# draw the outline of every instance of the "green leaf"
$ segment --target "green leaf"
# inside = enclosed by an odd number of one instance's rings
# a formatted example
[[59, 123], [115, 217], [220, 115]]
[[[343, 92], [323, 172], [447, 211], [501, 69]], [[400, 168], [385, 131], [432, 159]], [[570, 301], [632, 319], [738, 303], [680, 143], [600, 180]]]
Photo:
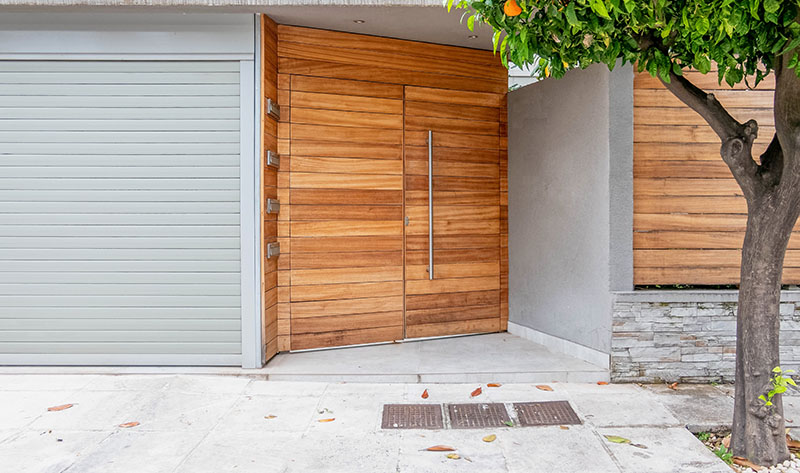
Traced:
[[631, 440], [628, 439], [623, 437], [612, 435], [604, 435], [605, 438], [609, 441], [613, 443], [624, 444], [630, 444]]
[[781, 1], [779, 0], [764, 0], [764, 10], [769, 13], [774, 13], [778, 11], [780, 9], [781, 5]]
[[791, 378], [787, 378], [786, 381], [789, 384], [793, 386], [797, 386], [796, 382]]
[[674, 62], [672, 64], [672, 70], [674, 74], [679, 76], [683, 76], [683, 70], [681, 66], [678, 63]]
[[598, 15], [602, 17], [607, 19], [611, 19], [608, 11], [603, 1], [604, 0], [590, 0], [590, 6], [593, 11]]
[[569, 24], [574, 27], [580, 27], [581, 24], [577, 17], [575, 10], [574, 2], [570, 2], [567, 6], [565, 13], [566, 18]]
[[705, 56], [701, 55], [697, 55], [694, 59], [694, 65], [697, 70], [703, 74], [705, 74], [709, 72], [711, 68], [711, 64], [709, 58]]
[[474, 31], [475, 18], [474, 14], [473, 16], [470, 16], [467, 21], [467, 26], [470, 31]]
[[777, 366], [771, 370], [773, 371], [771, 372], [776, 373], [781, 373], [781, 368], [778, 366]]
[[514, 425], [515, 424], [511, 421], [504, 421], [504, 424], [509, 427], [513, 427]]
[[695, 29], [700, 35], [704, 35], [708, 32], [710, 25], [708, 18], [701, 17], [695, 20]]
[[447, 0], [447, 4], [446, 4], [448, 12], [450, 12], [452, 8], [454, 0]]
[[750, 8], [751, 16], [757, 20], [761, 19], [760, 18], [758, 14], [759, 7], [760, 3], [760, 0], [750, 0]]
[[623, 0], [623, 4], [625, 8], [625, 9], [628, 13], [632, 13], [634, 10], [636, 6], [636, 4], [635, 0]]

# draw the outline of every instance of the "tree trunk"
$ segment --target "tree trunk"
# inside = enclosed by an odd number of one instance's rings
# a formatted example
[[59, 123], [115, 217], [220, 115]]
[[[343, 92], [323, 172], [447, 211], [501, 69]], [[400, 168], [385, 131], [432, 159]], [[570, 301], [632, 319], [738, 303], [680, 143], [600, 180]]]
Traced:
[[758, 396], [765, 395], [771, 388], [772, 369], [780, 364], [780, 293], [784, 259], [789, 239], [800, 212], [800, 169], [798, 165], [800, 110], [800, 82], [796, 73], [786, 67], [787, 58], [777, 57], [775, 66], [776, 82], [774, 107], [776, 134], [770, 147], [761, 157], [761, 162], [753, 180], [745, 176], [740, 180], [750, 187], [744, 188], [748, 203], [748, 220], [743, 248], [737, 320], [736, 379], [734, 413], [731, 447], [734, 455], [744, 457], [757, 464], [765, 466], [782, 462], [790, 457], [785, 440], [785, 430], [781, 394], [774, 395], [771, 406], [767, 406]]
[[735, 405], [731, 445], [734, 455], [744, 457], [759, 465], [773, 465], [789, 459], [790, 455], [786, 446], [782, 402], [779, 394], [772, 399], [773, 406], [767, 407], [759, 397], [766, 394], [771, 388], [772, 369], [780, 364], [779, 355], [780, 320], [779, 315], [781, 280], [785, 252], [794, 222], [789, 217], [783, 206], [775, 207], [774, 193], [749, 205], [747, 226], [742, 255], [741, 278], [738, 305], [737, 330]]

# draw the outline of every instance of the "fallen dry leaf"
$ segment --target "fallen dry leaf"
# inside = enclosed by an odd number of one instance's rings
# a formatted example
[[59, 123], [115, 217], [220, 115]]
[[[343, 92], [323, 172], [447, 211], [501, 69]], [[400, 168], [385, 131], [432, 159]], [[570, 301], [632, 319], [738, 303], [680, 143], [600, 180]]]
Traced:
[[47, 408], [47, 411], [60, 411], [68, 409], [74, 406], [72, 405], [74, 404], [65, 404], [63, 405], [55, 406]]
[[733, 457], [732, 461], [737, 465], [752, 468], [752, 469], [757, 471], [761, 469], [762, 468], [758, 465], [757, 465], [742, 457]]
[[446, 457], [450, 459], [454, 459], [455, 460], [460, 459], [460, 457], [458, 454], [454, 453], [451, 453], [446, 455]]
[[728, 435], [722, 439], [722, 444], [726, 447], [724, 448], [729, 449], [730, 448], [731, 436], [730, 434]]
[[422, 400], [423, 399], [427, 399], [429, 396], [428, 391], [426, 388], [421, 395]]
[[677, 390], [678, 384], [678, 382], [673, 382], [675, 383], [669, 384], [668, 383], [667, 387], [672, 390]]
[[563, 430], [569, 430], [569, 427], [564, 425], [560, 425], [559, 428]]
[[124, 428], [130, 428], [138, 426], [141, 423], [133, 421], [135, 422], [130, 422], [121, 424], [117, 427]]
[[425, 451], [442, 452], [451, 452], [457, 450], [454, 448], [449, 446], [443, 445], [437, 445], [426, 448]]
[[800, 448], [800, 441], [794, 440], [791, 436], [787, 434], [786, 436], [787, 446], [791, 448]]
[[486, 385], [488, 386], [486, 387], [500, 387], [503, 385], [499, 383], [490, 383]]
[[491, 434], [482, 438], [483, 441], [488, 443], [493, 442], [497, 438], [495, 434]]
[[327, 419], [322, 419], [318, 420], [318, 422], [323, 423], [332, 422], [336, 419], [334, 418], [325, 418]]
[[471, 394], [471, 397], [475, 397], [480, 395], [482, 393], [482, 389], [483, 388], [479, 387], [478, 388], [474, 390]]
[[269, 415], [265, 416], [265, 419], [273, 419], [277, 417], [276, 415]]
[[549, 392], [554, 390], [550, 387], [551, 386], [546, 385], [536, 385], [536, 388], [542, 391], [547, 391]]
[[609, 383], [604, 381], [601, 381], [597, 382], [597, 385], [608, 385]]

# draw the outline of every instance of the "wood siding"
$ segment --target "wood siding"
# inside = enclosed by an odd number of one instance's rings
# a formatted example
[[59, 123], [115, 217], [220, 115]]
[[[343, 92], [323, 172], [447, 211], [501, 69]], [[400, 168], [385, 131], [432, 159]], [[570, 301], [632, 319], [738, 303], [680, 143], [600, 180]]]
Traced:
[[[275, 119], [262, 112], [262, 150], [260, 154], [262, 174], [261, 210], [262, 220], [262, 284], [263, 296], [262, 341], [266, 361], [278, 353], [278, 302], [279, 297], [278, 276], [278, 257], [266, 258], [266, 245], [278, 241], [278, 214], [266, 214], [266, 198], [279, 200], [278, 189], [278, 172], [274, 167], [266, 166], [264, 161], [266, 149], [278, 153], [278, 124]], [[277, 50], [277, 25], [268, 17], [262, 15], [261, 29], [262, 45], [261, 57], [262, 67], [261, 90], [261, 110], [266, 112], [267, 98], [279, 104], [278, 89]]]
[[[746, 203], [739, 188], [719, 154], [720, 142], [709, 126], [697, 114], [677, 100], [658, 81], [645, 73], [637, 75], [634, 82], [634, 282], [638, 285], [671, 284], [695, 284], [699, 285], [738, 284], [740, 259], [746, 221]], [[758, 90], [748, 90], [742, 85], [733, 88], [717, 85], [715, 72], [705, 76], [688, 72], [689, 79], [702, 88], [714, 94], [738, 120], [756, 119], [760, 126], [759, 137], [754, 148], [754, 156], [759, 156], [766, 148], [774, 133], [772, 109], [774, 82], [772, 76], [758, 86]], [[784, 284], [800, 283], [800, 234], [796, 233], [790, 242], [784, 272]]]
[[[507, 322], [507, 174], [505, 110], [506, 72], [490, 52], [305, 28], [278, 26], [278, 98], [282, 111], [277, 137], [282, 166], [277, 174], [277, 190], [282, 206], [276, 225], [282, 253], [278, 260], [277, 291], [277, 347], [278, 351], [377, 342], [432, 335], [505, 330]], [[426, 280], [427, 242], [427, 129], [438, 130], [435, 192], [437, 201], [437, 280], [431, 284]], [[409, 314], [407, 293], [416, 296], [417, 313]], [[441, 305], [448, 297], [460, 303]], [[432, 330], [434, 321], [446, 322]], [[404, 226], [404, 217], [409, 216], [410, 226]]]

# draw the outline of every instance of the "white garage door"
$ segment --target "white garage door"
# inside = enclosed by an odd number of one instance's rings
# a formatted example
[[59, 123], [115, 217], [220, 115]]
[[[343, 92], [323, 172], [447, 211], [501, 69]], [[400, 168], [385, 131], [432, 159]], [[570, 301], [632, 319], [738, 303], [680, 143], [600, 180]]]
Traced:
[[0, 61], [0, 361], [4, 355], [26, 355], [26, 360], [46, 364], [240, 364], [241, 357], [240, 236], [240, 132], [240, 67], [238, 61]]

